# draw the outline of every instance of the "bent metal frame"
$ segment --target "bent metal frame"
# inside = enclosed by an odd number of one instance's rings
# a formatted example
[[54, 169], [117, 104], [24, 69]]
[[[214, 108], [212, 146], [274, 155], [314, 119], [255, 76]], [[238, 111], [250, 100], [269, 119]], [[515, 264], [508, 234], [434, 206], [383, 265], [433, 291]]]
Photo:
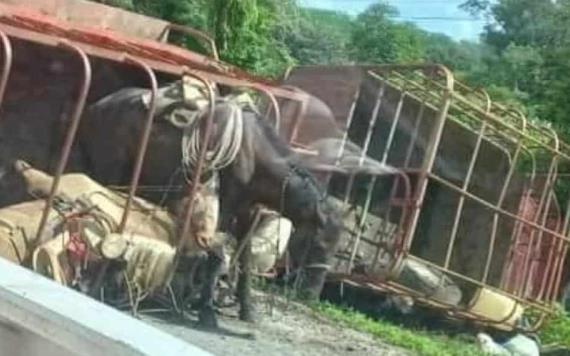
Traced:
[[[393, 117], [385, 118], [390, 124], [381, 153], [375, 152], [374, 158], [394, 165], [405, 174], [394, 179], [385, 220], [394, 208], [399, 210], [397, 227], [390, 235], [385, 231], [379, 241], [367, 239], [363, 235], [377, 177], [369, 177], [364, 203], [360, 204], [361, 214], [355, 223], [356, 228], [350, 239], [349, 261], [344, 271], [335, 270], [333, 280], [386, 293], [411, 296], [422, 304], [445, 310], [450, 317], [470, 320], [476, 323], [497, 328], [537, 330], [554, 311], [562, 280], [569, 240], [570, 202], [567, 191], [558, 189], [568, 175], [559, 173], [559, 169], [567, 169], [570, 162], [570, 150], [552, 128], [531, 122], [519, 111], [494, 103], [484, 90], [471, 88], [456, 80], [448, 69], [441, 65], [426, 64], [422, 65], [382, 65], [358, 66], [369, 79], [377, 82], [377, 94], [366, 132], [359, 143], [363, 149], [363, 157], [369, 154], [370, 141], [378, 121], [380, 109], [388, 102], [387, 93], [389, 89], [397, 93]], [[448, 241], [440, 259], [430, 261], [412, 252], [411, 246], [418, 237], [419, 220], [426, 202], [426, 191], [429, 184], [437, 184], [458, 197], [448, 235], [434, 237]], [[488, 243], [481, 256], [482, 273], [480, 278], [473, 278], [456, 271], [451, 265], [452, 256], [457, 250], [458, 231], [461, 221], [469, 218], [465, 210], [466, 204], [475, 204], [478, 208], [491, 212]], [[474, 289], [473, 298], [462, 305], [451, 305], [436, 300], [429, 294], [398, 282], [405, 260], [415, 261]], [[477, 137], [470, 149], [465, 172], [461, 178], [452, 180], [436, 171], [434, 165], [441, 145], [445, 124], [452, 122]], [[470, 188], [484, 144], [491, 145], [507, 158], [508, 169], [502, 181], [496, 181], [499, 193], [493, 200], [481, 196]], [[402, 109], [408, 100], [414, 101], [419, 108], [413, 121], [405, 156], [400, 162], [387, 162], [393, 154], [395, 140], [402, 121]], [[505, 317], [493, 318], [474, 309], [484, 289], [513, 301], [512, 308]], [[367, 243], [364, 248], [375, 250], [367, 264], [374, 267], [382, 254], [387, 252], [394, 257], [387, 272], [381, 274], [365, 273], [354, 269], [355, 256], [362, 243]], [[518, 211], [505, 208], [506, 196], [513, 188], [514, 176], [523, 177], [525, 190], [519, 197]], [[348, 139], [361, 89], [356, 94], [346, 117], [344, 140]], [[521, 307], [531, 316], [531, 325], [514, 325], [512, 318]], [[499, 285], [490, 285], [489, 278], [492, 263], [502, 268], [502, 279]], [[411, 166], [412, 153], [419, 144], [420, 134], [424, 134], [424, 151], [417, 165]], [[354, 180], [349, 178], [344, 195], [339, 197], [344, 203], [351, 202]], [[508, 255], [497, 256], [497, 244], [501, 239], [508, 244]], [[498, 228], [501, 221], [508, 221], [512, 227], [508, 236], [501, 235]], [[302, 73], [322, 73], [323, 67], [306, 66]], [[533, 197], [534, 209], [530, 217], [522, 212]], [[518, 270], [518, 279], [509, 278], [514, 268]], [[283, 76], [286, 80], [295, 69], [291, 69]], [[398, 187], [404, 182], [403, 192]], [[512, 258], [515, 253], [519, 254], [518, 259]], [[429, 109], [434, 115], [427, 115]], [[350, 68], [355, 66], [336, 66]]]

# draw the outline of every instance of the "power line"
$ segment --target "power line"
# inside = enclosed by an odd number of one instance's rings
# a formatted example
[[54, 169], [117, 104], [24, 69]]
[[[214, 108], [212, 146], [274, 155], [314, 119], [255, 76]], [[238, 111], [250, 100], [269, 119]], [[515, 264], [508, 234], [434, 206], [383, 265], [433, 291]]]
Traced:
[[421, 21], [425, 20], [430, 21], [450, 21], [471, 22], [482, 22], [486, 21], [484, 19], [476, 18], [471, 18], [449, 17], [410, 17], [394, 16], [390, 16], [390, 18], [403, 20], [416, 21]]
[[[423, 4], [427, 5], [436, 4], [450, 4], [450, 0], [424, 0], [426, 1], [418, 0], [389, 0], [387, 1], [390, 5], [407, 4]], [[374, 4], [376, 1], [366, 0], [327, 0], [331, 2], [344, 3], [367, 3]], [[304, 0], [303, 3], [310, 4], [312, 0]], [[465, 1], [457, 1], [457, 6], [461, 5]]]

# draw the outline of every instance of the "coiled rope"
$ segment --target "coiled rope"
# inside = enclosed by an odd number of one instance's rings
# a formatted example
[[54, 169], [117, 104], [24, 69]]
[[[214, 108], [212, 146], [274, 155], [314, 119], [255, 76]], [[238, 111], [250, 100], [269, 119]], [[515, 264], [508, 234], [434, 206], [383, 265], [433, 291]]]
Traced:
[[[238, 104], [224, 100], [230, 111], [228, 116], [218, 121], [217, 123], [224, 123], [216, 136], [206, 154], [205, 163], [205, 172], [210, 171], [216, 171], [224, 168], [233, 162], [239, 152], [243, 138], [243, 114], [242, 109]], [[202, 148], [203, 129], [198, 121], [183, 128], [182, 147], [182, 163], [184, 175], [187, 181], [191, 182], [191, 173], [198, 162], [199, 154]], [[209, 108], [204, 108], [198, 117], [207, 117], [205, 114]]]

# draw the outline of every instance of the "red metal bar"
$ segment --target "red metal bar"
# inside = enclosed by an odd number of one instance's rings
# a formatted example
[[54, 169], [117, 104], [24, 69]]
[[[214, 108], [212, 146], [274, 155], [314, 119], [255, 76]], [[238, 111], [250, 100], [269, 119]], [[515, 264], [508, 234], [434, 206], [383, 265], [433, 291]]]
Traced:
[[[554, 156], [551, 161], [546, 181], [544, 185], [538, 207], [537, 206], [536, 215], [533, 220], [536, 226], [539, 227], [537, 230], [533, 229], [531, 234], [529, 243], [529, 247], [526, 252], [525, 259], [523, 265], [523, 281], [528, 281], [530, 272], [530, 258], [533, 253], [533, 246], [535, 246], [535, 235], [539, 230], [539, 243], [540, 245], [543, 230], [541, 229], [542, 225], [539, 221], [546, 201], [549, 194], [552, 176], [555, 172], [558, 159], [558, 157]], [[529, 285], [528, 283], [525, 283], [520, 290], [521, 295], [526, 295]]]
[[7, 84], [11, 70], [13, 61], [13, 51], [11, 43], [8, 37], [4, 32], [0, 32], [0, 38], [2, 43], [3, 57], [4, 61], [3, 63], [2, 74], [0, 78], [0, 107], [2, 106]]
[[[82, 49], [90, 56], [104, 58], [113, 61], [119, 61], [125, 50], [128, 51], [131, 56], [145, 62], [155, 70], [175, 75], [182, 75], [182, 66], [190, 63], [194, 64], [191, 58], [192, 52], [184, 51], [190, 57], [183, 60], [172, 61], [170, 60], [163, 60], [152, 55], [155, 51], [149, 50], [142, 53], [130, 50], [129, 43], [118, 42], [117, 48], [102, 47], [88, 41], [84, 41], [80, 38], [78, 39], [69, 41]], [[199, 66], [198, 71], [206, 76], [212, 81], [232, 86], [247, 85], [253, 83], [264, 83], [268, 85], [270, 91], [276, 96], [291, 99], [302, 100], [303, 95], [299, 95], [289, 90], [275, 86], [273, 82], [268, 82], [264, 81], [259, 78], [247, 75], [242, 72], [232, 74], [223, 70], [226, 66], [221, 63], [209, 60], [208, 65], [200, 61], [196, 61], [196, 66]], [[47, 33], [36, 32], [28, 29], [3, 23], [0, 23], [0, 31], [5, 32], [8, 36], [50, 46], [57, 46], [59, 38]], [[231, 67], [232, 72], [235, 68]]]
[[305, 100], [302, 100], [300, 105], [298, 109], [297, 115], [294, 121], [289, 140], [290, 143], [292, 143], [296, 140], [298, 133], [299, 128], [301, 124], [305, 118], [307, 109], [307, 104], [308, 100], [306, 97]]
[[[194, 209], [194, 198], [196, 195], [200, 186], [200, 180], [204, 167], [204, 163], [208, 149], [212, 130], [215, 111], [215, 92], [210, 82], [201, 75], [186, 69], [184, 75], [193, 77], [203, 82], [208, 90], [209, 102], [209, 111], [206, 117], [206, 129], [203, 135], [201, 148], [200, 149], [199, 158], [194, 171], [192, 184], [190, 185], [189, 198], [189, 204], [187, 208], [183, 226], [178, 237], [175, 262], [173, 269], [175, 269], [182, 250], [185, 239], [190, 229], [191, 221]], [[202, 241], [196, 240], [199, 246], [205, 248], [209, 247]]]
[[210, 49], [212, 55], [215, 60], [219, 60], [219, 56], [217, 48], [214, 40], [204, 32], [195, 29], [180, 25], [171, 23], [165, 28], [163, 35], [162, 33], [161, 39], [163, 42], [167, 42], [170, 34], [172, 31], [179, 32], [186, 34], [203, 41], [206, 42]]
[[[515, 171], [518, 160], [523, 149], [522, 136], [518, 138], [518, 143], [510, 165], [511, 165], [501, 191], [500, 196], [496, 205], [498, 208], [502, 208], [502, 206]], [[485, 264], [482, 281], [486, 283], [490, 269], [493, 255], [497, 232], [499, 219], [499, 215], [495, 212], [493, 217], [492, 230], [490, 240], [490, 245]], [[526, 131], [527, 123], [526, 117], [519, 112], [516, 112], [520, 115], [520, 119], [522, 128], [521, 129], [523, 133]]]
[[[402, 165], [404, 170], [408, 170], [410, 163], [411, 158], [419, 132], [421, 126], [423, 121], [426, 106], [426, 102], [422, 101], [414, 122], [414, 126], [411, 138], [406, 151], [406, 155], [404, 161]], [[392, 185], [392, 188], [390, 194], [390, 201], [394, 200], [398, 192], [399, 188], [399, 179], [395, 179]], [[384, 218], [387, 222], [392, 211], [392, 205], [390, 205], [385, 213]], [[401, 247], [403, 251], [407, 251], [410, 248], [403, 245]], [[404, 220], [401, 220], [400, 224], [404, 224]], [[403, 239], [405, 242], [408, 237], [404, 237]], [[409, 201], [410, 196], [406, 197]], [[386, 155], [387, 157], [387, 153], [385, 150]], [[408, 182], [409, 184], [409, 177]]]
[[[344, 130], [341, 146], [336, 156], [335, 163], [335, 167], [339, 164], [345, 149], [346, 143], [349, 139], [349, 134], [354, 116], [356, 108], [357, 103], [360, 96], [360, 90], [357, 90], [354, 96], [347, 118], [345, 125]], [[327, 192], [333, 174], [331, 171], [326, 177], [324, 187]]]
[[[277, 132], [279, 133], [281, 126], [281, 114], [279, 105], [277, 100], [274, 94], [266, 87], [262, 85], [251, 83], [253, 84], [242, 85], [237, 87], [248, 88], [256, 90], [260, 92], [268, 98], [275, 113], [275, 127]], [[269, 115], [270, 110], [267, 114]]]
[[54, 178], [38, 228], [36, 238], [38, 242], [42, 235], [53, 205], [55, 195], [58, 189], [61, 177], [66, 167], [72, 146], [74, 141], [90, 87], [92, 75], [91, 65], [88, 56], [78, 47], [66, 41], [60, 41], [58, 46], [68, 50], [77, 54], [81, 61], [83, 69], [83, 75], [81, 87], [76, 102], [60, 157], [54, 176]]
[[[385, 90], [385, 83], [382, 83], [378, 93], [376, 101], [371, 117], [369, 121], [369, 125], [367, 131], [361, 156], [359, 160], [359, 167], [363, 164], [364, 160], [366, 157], [372, 137], [375, 126], [379, 115], [379, 111], [382, 104], [383, 99]], [[351, 174], [349, 178], [345, 192], [345, 198], [343, 206], [343, 210], [346, 205], [352, 192], [355, 176], [355, 174]]]
[[[555, 301], [554, 297], [552, 293], [555, 288], [555, 284], [558, 272], [559, 262], [562, 258], [561, 253], [563, 249], [564, 241], [556, 240], [550, 247], [545, 270], [546, 278], [544, 278], [541, 287], [539, 298], [543, 299], [552, 303]], [[553, 197], [552, 199], [555, 204], [555, 208], [557, 216], [560, 216], [561, 212], [559, 205], [554, 192], [552, 192]], [[560, 231], [562, 221], [558, 220], [556, 222], [556, 230]], [[551, 262], [555, 262], [552, 265]]]
[[[485, 265], [482, 280], [485, 284], [490, 270], [490, 266], [492, 261], [492, 257], [494, 253], [494, 248], [496, 237], [498, 227], [499, 215], [495, 212], [493, 219], [492, 230], [490, 241], [490, 245], [489, 249], [488, 254], [485, 261]], [[511, 167], [508, 173], [502, 188], [499, 199], [496, 205], [498, 209], [501, 209], [513, 175], [515, 170], [518, 159], [522, 150], [522, 143], [519, 139], [519, 144], [515, 152], [513, 160]]]
[[[567, 255], [569, 244], [567, 243], [563, 243], [563, 247], [561, 253], [560, 264], [556, 273], [556, 277], [554, 285], [554, 289], [552, 292], [552, 297], [553, 299], [558, 297], [560, 291], [560, 287], [564, 270], [565, 262]], [[570, 222], [570, 198], [567, 203], [565, 217], [562, 229], [562, 233], [567, 236], [569, 232], [568, 230]]]
[[120, 224], [118, 228], [118, 232], [124, 232], [132, 204], [134, 199], [143, 165], [153, 123], [156, 110], [156, 97], [158, 88], [156, 77], [153, 70], [145, 63], [135, 58], [126, 55], [124, 62], [132, 64], [141, 68], [146, 72], [151, 86], [151, 93], [150, 106], [146, 117], [145, 126], [141, 135], [139, 149], [132, 174], [130, 187]]
[[[378, 176], [373, 176], [367, 187], [367, 197], [363, 209], [363, 213], [357, 228], [357, 235], [352, 250], [348, 266], [348, 274], [352, 270], [353, 262], [357, 252], [363, 232], [364, 226], [370, 205], [375, 184]], [[369, 75], [380, 81], [381, 85], [376, 104], [373, 110], [373, 115], [370, 120], [364, 145], [362, 160], [366, 155], [375, 129], [379, 114], [379, 110], [382, 104], [386, 83], [373, 72], [369, 72]], [[388, 140], [381, 163], [386, 163], [387, 159], [387, 153], [392, 143], [400, 117], [403, 101], [406, 93], [402, 93], [392, 122]], [[408, 176], [403, 172], [401, 172], [397, 175], [404, 180], [405, 196], [408, 201], [411, 194], [411, 187]], [[351, 174], [345, 194], [345, 205], [348, 201], [352, 190], [354, 175]], [[405, 230], [403, 226], [405, 219], [405, 207], [402, 207], [402, 211], [398, 228], [399, 233]], [[374, 267], [378, 261], [381, 246], [378, 244], [373, 264]], [[401, 242], [401, 239], [397, 239], [396, 246]], [[401, 251], [398, 245], [395, 250]], [[350, 119], [353, 117], [351, 113]], [[388, 217], [384, 219], [387, 221]]]
[[[460, 220], [462, 216], [465, 200], [465, 196], [460, 196], [458, 204], [454, 218], [453, 225], [451, 231], [450, 241], [448, 247], [444, 263], [444, 267], [448, 268], [450, 263], [452, 254], [456, 239], [459, 226]], [[467, 173], [462, 186], [462, 190], [467, 191], [469, 186], [476, 162], [477, 161], [484, 133], [488, 123], [484, 121], [481, 126], [474, 149], [472, 154]]]
[[[523, 151], [527, 153], [531, 163], [531, 168], [527, 185], [530, 190], [523, 192], [522, 200], [519, 205], [519, 208], [524, 208], [528, 202], [532, 202], [532, 187], [534, 187], [535, 181], [537, 175], [536, 170], [536, 158], [533, 152], [522, 145]], [[507, 256], [512, 256], [513, 259], [517, 251], [516, 248], [524, 230], [524, 224], [519, 221], [515, 221], [509, 249]], [[506, 278], [511, 275], [512, 268], [515, 267], [512, 261], [508, 261], [505, 266], [501, 282], [501, 286], [505, 286], [508, 282]], [[519, 287], [515, 286], [514, 285], [515, 290]], [[513, 293], [517, 294], [516, 290]]]
[[422, 162], [421, 171], [416, 184], [416, 195], [415, 200], [417, 203], [413, 207], [410, 219], [410, 226], [408, 232], [408, 237], [405, 238], [406, 243], [405, 250], [408, 250], [411, 246], [419, 218], [420, 214], [419, 206], [423, 204], [428, 182], [428, 173], [432, 170], [441, 138], [448, 111], [453, 94], [454, 82], [453, 74], [444, 66], [436, 66], [445, 74], [446, 90], [442, 97], [440, 110], [436, 119], [435, 126], [432, 130], [429, 140], [429, 145], [426, 150], [423, 163]]
[[559, 233], [543, 227], [539, 224], [529, 220], [522, 218], [517, 215], [503, 209], [499, 208], [488, 202], [480, 198], [469, 192], [462, 192], [460, 188], [435, 175], [430, 173], [429, 177], [456, 192], [459, 194], [462, 194], [471, 199], [488, 208], [497, 212], [502, 215], [521, 222], [533, 229], [542, 230], [547, 233], [552, 235], [557, 238], [565, 241], [570, 244], [570, 238]]
[[[259, 85], [255, 85], [251, 87], [261, 92], [266, 96], [267, 96], [270, 101], [272, 106], [275, 113], [275, 125], [277, 133], [279, 133], [281, 129], [281, 114], [279, 105], [277, 100], [275, 96], [273, 93], [263, 86]], [[269, 116], [269, 111], [268, 114]]]

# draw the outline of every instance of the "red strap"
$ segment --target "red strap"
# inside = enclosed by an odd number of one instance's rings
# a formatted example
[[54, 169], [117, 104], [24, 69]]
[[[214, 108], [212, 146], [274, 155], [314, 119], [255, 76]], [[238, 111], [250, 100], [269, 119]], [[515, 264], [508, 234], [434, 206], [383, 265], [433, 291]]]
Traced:
[[70, 219], [68, 219], [68, 229], [70, 236], [70, 238], [66, 246], [69, 257], [73, 262], [77, 262], [82, 264], [86, 261], [87, 257], [87, 245], [81, 238], [80, 223], [79, 219], [75, 215]]

